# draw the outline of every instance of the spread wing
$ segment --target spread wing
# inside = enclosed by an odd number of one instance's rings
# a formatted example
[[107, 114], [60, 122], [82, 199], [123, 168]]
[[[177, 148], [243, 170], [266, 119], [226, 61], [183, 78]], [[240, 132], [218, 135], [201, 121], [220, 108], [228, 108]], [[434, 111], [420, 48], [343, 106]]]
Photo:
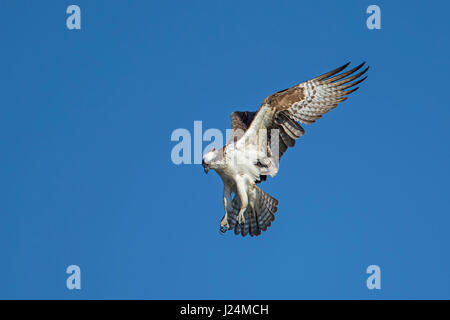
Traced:
[[[366, 73], [369, 67], [359, 71], [365, 63], [359, 65], [343, 73], [350, 63], [348, 63], [336, 69], [288, 89], [273, 94], [265, 99], [257, 113], [253, 118], [250, 126], [246, 129], [239, 142], [241, 146], [254, 145], [259, 150], [264, 152], [266, 156], [259, 157], [258, 161], [263, 167], [262, 174], [269, 174], [273, 176], [277, 173], [279, 160], [288, 148], [294, 146], [297, 139], [304, 134], [304, 130], [299, 123], [309, 124], [313, 123], [323, 115], [348, 98], [347, 96], [360, 87], [354, 87], [368, 77], [360, 77]], [[267, 130], [267, 139], [259, 139], [259, 133], [262, 129]], [[244, 125], [248, 123], [241, 120]]]
[[240, 111], [236, 111], [231, 114], [231, 116], [232, 130], [230, 136], [229, 141], [227, 144], [231, 142], [237, 142], [244, 134], [245, 133], [252, 122], [257, 113], [255, 110], [255, 112], [247, 111], [242, 112]]

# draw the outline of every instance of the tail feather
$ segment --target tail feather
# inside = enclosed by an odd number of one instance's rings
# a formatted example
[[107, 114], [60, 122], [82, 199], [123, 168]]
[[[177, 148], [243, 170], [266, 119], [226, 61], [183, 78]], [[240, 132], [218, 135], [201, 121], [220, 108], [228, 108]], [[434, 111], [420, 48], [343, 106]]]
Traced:
[[234, 228], [235, 228], [237, 217], [237, 213], [236, 209], [234, 209], [230, 212], [228, 212], [228, 220], [229, 228], [230, 230]]
[[[250, 220], [248, 215], [248, 211], [247, 210], [247, 215], [246, 220], [242, 228], [242, 232], [241, 233], [243, 237], [244, 235], [244, 237], [249, 233], [250, 227], [250, 223], [249, 219]], [[244, 216], [245, 218], [245, 215]]]
[[249, 215], [250, 219], [249, 218], [250, 234], [252, 236], [256, 236], [262, 233], [258, 223], [257, 217], [258, 215], [252, 210], [251, 214]]
[[262, 213], [264, 213], [264, 208], [265, 208], [262, 202], [261, 201], [261, 205], [258, 207], [258, 211], [261, 213], [257, 215], [258, 223], [259, 227], [262, 231], [266, 231], [267, 229], [267, 221], [266, 217], [268, 217]]
[[253, 208], [249, 205], [247, 209], [244, 213], [245, 222], [242, 225], [237, 222], [237, 215], [238, 215], [241, 203], [239, 197], [235, 196], [232, 203], [232, 210], [228, 212], [228, 218], [229, 230], [234, 229], [234, 233], [237, 235], [241, 234], [244, 237], [249, 234], [252, 236], [257, 236], [261, 234], [261, 231], [266, 231], [268, 227], [270, 227], [275, 218], [275, 213], [277, 212], [278, 200], [269, 195], [256, 186], [256, 199]]
[[259, 210], [259, 214], [261, 217], [262, 222], [261, 225], [264, 226], [264, 227], [266, 230], [269, 225], [270, 227], [271, 222], [274, 218], [270, 211], [267, 207], [265, 199], [265, 196], [260, 202]]

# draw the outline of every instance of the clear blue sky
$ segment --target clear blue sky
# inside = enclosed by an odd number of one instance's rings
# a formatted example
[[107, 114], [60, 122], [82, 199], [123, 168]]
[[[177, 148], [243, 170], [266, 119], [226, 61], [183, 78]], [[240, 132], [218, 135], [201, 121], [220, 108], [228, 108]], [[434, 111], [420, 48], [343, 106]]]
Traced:
[[[449, 101], [449, 6], [448, 2], [394, 1], [50, 1], [1, 0], [0, 5], [0, 92], [0, 298], [127, 299], [277, 299], [336, 298], [341, 299], [450, 298]], [[217, 175], [205, 175], [200, 165], [174, 165], [171, 161], [171, 132], [178, 127], [192, 130], [194, 120], [202, 120], [204, 128], [228, 129], [230, 112], [256, 108], [267, 95], [313, 77], [350, 61], [357, 64], [365, 59], [371, 66], [369, 77], [352, 97], [312, 126], [305, 126], [306, 134], [282, 160], [279, 175], [263, 184], [264, 190], [281, 200], [275, 224], [259, 238], [243, 238], [232, 235], [220, 236], [218, 230], [222, 212], [222, 185]], [[66, 7], [72, 3], [82, 7], [82, 31], [69, 31], [66, 27]], [[82, 271], [82, 291], [66, 290], [66, 266], [78, 264]], [[382, 15], [382, 30], [367, 30], [365, 10], [371, 4], [379, 4]], [[381, 291], [366, 289], [366, 268], [373, 263], [382, 267]]]

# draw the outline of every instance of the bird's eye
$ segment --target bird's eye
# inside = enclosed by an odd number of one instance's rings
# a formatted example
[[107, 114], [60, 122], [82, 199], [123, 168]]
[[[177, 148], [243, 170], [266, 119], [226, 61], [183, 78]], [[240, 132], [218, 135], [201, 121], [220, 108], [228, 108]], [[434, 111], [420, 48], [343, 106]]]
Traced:
[[214, 146], [211, 151], [214, 151], [212, 152], [216, 151], [216, 149]]

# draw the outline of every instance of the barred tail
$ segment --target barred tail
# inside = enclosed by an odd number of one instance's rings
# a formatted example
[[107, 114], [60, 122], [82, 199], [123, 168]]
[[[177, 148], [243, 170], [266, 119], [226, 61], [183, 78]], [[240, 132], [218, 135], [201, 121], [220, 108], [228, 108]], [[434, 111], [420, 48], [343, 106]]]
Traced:
[[261, 231], [266, 231], [268, 227], [270, 227], [275, 218], [275, 213], [277, 212], [278, 200], [269, 195], [256, 186], [256, 198], [253, 210], [249, 204], [244, 214], [245, 222], [243, 225], [237, 224], [237, 217], [241, 204], [239, 197], [235, 196], [232, 203], [233, 208], [232, 212], [228, 212], [228, 221], [230, 230], [234, 229], [236, 235], [246, 236], [248, 233], [251, 236], [257, 236], [261, 234]]

